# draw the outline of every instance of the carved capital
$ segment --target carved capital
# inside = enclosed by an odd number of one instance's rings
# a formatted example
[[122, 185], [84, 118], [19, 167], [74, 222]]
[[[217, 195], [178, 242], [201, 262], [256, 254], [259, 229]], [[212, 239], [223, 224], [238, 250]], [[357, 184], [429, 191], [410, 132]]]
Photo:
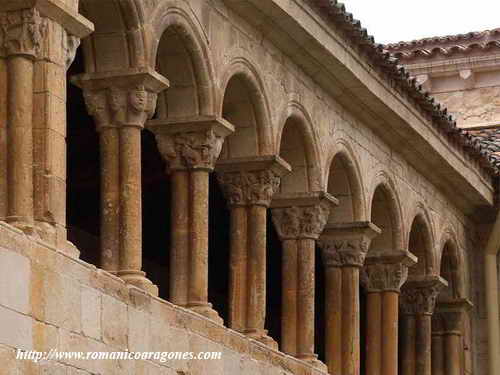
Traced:
[[372, 239], [382, 231], [370, 222], [354, 222], [352, 223], [333, 223], [327, 225], [319, 241], [319, 245], [322, 249], [323, 258], [326, 266], [332, 266], [336, 267], [341, 266], [362, 267]]
[[39, 57], [43, 41], [46, 37], [47, 23], [47, 18], [41, 16], [37, 9], [32, 8], [30, 9], [25, 9], [0, 13], [0, 25], [2, 33], [2, 44], [8, 56], [19, 55], [24, 55], [33, 58]]
[[407, 279], [408, 275], [408, 266], [402, 262], [396, 263], [379, 263], [369, 264], [364, 267], [360, 275], [362, 283], [368, 292], [379, 292], [390, 291], [399, 292], [401, 287]]
[[275, 171], [268, 169], [257, 171], [225, 172], [218, 173], [217, 178], [222, 188], [229, 206], [254, 205], [269, 206], [274, 193], [278, 191], [280, 183], [280, 177]]
[[208, 129], [200, 132], [191, 132], [176, 134], [171, 134], [157, 135], [156, 137], [159, 150], [168, 163], [170, 170], [189, 169], [196, 169], [213, 170], [222, 148], [224, 137], [220, 136], [212, 129]]
[[152, 120], [147, 125], [155, 135], [159, 151], [167, 162], [169, 170], [187, 170], [200, 169], [209, 171], [213, 170], [221, 151], [225, 137], [234, 132], [234, 127], [226, 121], [220, 118], [205, 116], [192, 118], [173, 120], [166, 119]]
[[106, 127], [117, 127], [124, 126], [143, 127], [146, 121], [154, 115], [157, 98], [157, 93], [168, 87], [168, 81], [154, 71], [145, 68], [126, 71], [85, 74], [73, 77], [72, 82], [83, 89], [86, 105], [89, 112], [95, 119], [99, 128]]
[[318, 239], [324, 228], [328, 219], [330, 209], [330, 205], [327, 201], [322, 201], [317, 204], [309, 206], [278, 208], [272, 209], [272, 219], [274, 224], [281, 239], [303, 239], [307, 238], [314, 239]]
[[112, 87], [101, 90], [84, 90], [84, 97], [88, 112], [94, 117], [99, 129], [103, 127], [116, 126], [131, 126], [142, 127], [147, 119], [152, 117], [156, 106], [157, 94], [147, 91], [144, 86], [140, 85], [130, 89], [125, 89], [116, 87]]
[[401, 291], [400, 306], [403, 313], [409, 315], [432, 315], [434, 311], [437, 299], [440, 292], [447, 284], [445, 280], [437, 276], [433, 277], [427, 277], [417, 280], [409, 280], [404, 286]]

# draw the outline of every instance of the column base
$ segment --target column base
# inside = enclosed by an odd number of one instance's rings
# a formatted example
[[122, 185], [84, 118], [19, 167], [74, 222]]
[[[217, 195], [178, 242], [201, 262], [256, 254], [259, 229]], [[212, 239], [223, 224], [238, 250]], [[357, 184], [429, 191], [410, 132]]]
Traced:
[[6, 222], [11, 225], [20, 230], [26, 234], [31, 236], [37, 233], [35, 231], [34, 223], [27, 220], [23, 217], [11, 216], [6, 218]]
[[186, 307], [192, 311], [204, 316], [213, 321], [222, 325], [224, 322], [222, 318], [218, 315], [217, 311], [212, 308], [212, 304], [211, 303], [208, 303], [204, 304], [188, 304]]
[[322, 361], [318, 360], [317, 355], [315, 354], [297, 354], [296, 358], [308, 363], [309, 364], [313, 367], [323, 372], [328, 372], [328, 369], [326, 365]]
[[266, 330], [247, 330], [243, 333], [248, 337], [260, 342], [271, 348], [275, 350], [278, 350], [278, 343], [271, 337], [267, 335], [268, 331]]
[[118, 271], [116, 274], [123, 280], [128, 284], [132, 285], [141, 289], [154, 296], [158, 296], [158, 287], [145, 277], [145, 273], [141, 271]]

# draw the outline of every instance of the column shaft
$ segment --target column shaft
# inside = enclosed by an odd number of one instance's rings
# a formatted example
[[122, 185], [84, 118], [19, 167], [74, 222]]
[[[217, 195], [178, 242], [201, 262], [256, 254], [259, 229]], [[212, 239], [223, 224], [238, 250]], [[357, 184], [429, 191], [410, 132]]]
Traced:
[[297, 319], [297, 356], [299, 359], [312, 360], [316, 358], [314, 353], [315, 319], [314, 313], [315, 309], [315, 240], [311, 239], [299, 239], [298, 244], [298, 268]]
[[366, 368], [367, 374], [379, 375], [381, 374], [382, 348], [382, 294], [379, 292], [367, 292], [367, 299], [366, 348]]
[[120, 188], [120, 202], [121, 224], [120, 237], [121, 243], [120, 266], [120, 273], [121, 275], [142, 273], [142, 209], [141, 186], [141, 139], [140, 128], [136, 127], [126, 126], [120, 129], [120, 177], [121, 181]]
[[399, 293], [392, 291], [384, 291], [382, 294], [382, 308], [383, 312], [382, 323], [382, 330], [384, 339], [382, 347], [382, 375], [398, 375], [398, 331], [399, 309]]
[[351, 267], [347, 266], [342, 268], [342, 359], [343, 375], [359, 375], [360, 349], [359, 316], [359, 269], [356, 267]]
[[284, 239], [283, 244], [282, 269], [283, 284], [282, 289], [282, 308], [281, 331], [281, 349], [284, 353], [295, 356], [297, 352], [297, 326], [298, 322], [297, 311], [298, 266], [298, 255], [297, 240], [289, 239]]
[[266, 309], [266, 235], [267, 207], [258, 205], [253, 205], [248, 208], [248, 286], [247, 327], [251, 334], [253, 332], [259, 336], [263, 334], [264, 330]]
[[208, 305], [208, 210], [209, 188], [209, 179], [208, 172], [204, 170], [190, 170], [191, 184], [191, 205], [190, 209], [191, 213], [191, 237], [190, 270], [189, 296], [188, 305], [192, 307]]
[[229, 297], [229, 327], [242, 332], [246, 327], [247, 294], [247, 209], [243, 206], [235, 206], [231, 208], [230, 257], [230, 274]]
[[416, 375], [415, 369], [416, 365], [415, 360], [416, 347], [415, 349], [416, 337], [416, 321], [414, 315], [405, 315], [403, 318], [403, 329], [404, 335], [403, 339], [402, 356], [402, 375]]
[[[445, 355], [446, 367], [446, 375], [461, 375], [461, 340], [461, 336], [458, 331], [452, 331], [450, 332], [446, 332], [444, 336], [445, 345], [445, 349], [446, 357]], [[435, 375], [434, 373], [431, 375]]]
[[342, 269], [339, 267], [326, 267], [325, 274], [326, 287], [325, 290], [325, 344], [326, 364], [331, 375], [342, 375]]
[[25, 229], [33, 228], [33, 131], [32, 127], [33, 111], [33, 61], [25, 56], [13, 56], [8, 58], [8, 125], [7, 129], [8, 139], [8, 159], [9, 163], [8, 172], [8, 221]]
[[107, 271], [113, 272], [117, 272], [119, 268], [120, 241], [119, 239], [120, 235], [119, 208], [120, 194], [119, 141], [118, 129], [111, 127], [103, 127], [100, 131], [99, 135], [100, 139], [101, 187], [101, 209], [100, 222], [101, 256], [101, 268]]
[[432, 332], [431, 325], [431, 314], [419, 314], [416, 318], [416, 364], [416, 368], [415, 375], [431, 375], [431, 336]]
[[186, 305], [188, 300], [189, 266], [189, 174], [186, 170], [176, 170], [171, 172], [171, 187], [172, 191], [171, 198], [171, 226], [176, 229], [171, 231], [170, 268], [169, 281], [170, 301], [175, 304], [182, 306]]
[[444, 360], [444, 356], [445, 358], [444, 351], [443, 335], [440, 331], [439, 333], [433, 333], [432, 336], [432, 375], [446, 375], [444, 365], [445, 367]]

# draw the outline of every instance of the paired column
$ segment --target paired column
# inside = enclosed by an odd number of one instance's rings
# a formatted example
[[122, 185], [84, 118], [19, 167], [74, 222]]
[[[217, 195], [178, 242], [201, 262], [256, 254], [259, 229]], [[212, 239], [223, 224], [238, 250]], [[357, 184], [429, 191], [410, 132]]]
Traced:
[[463, 372], [464, 356], [463, 333], [464, 329], [463, 323], [464, 317], [468, 310], [472, 305], [468, 300], [460, 299], [461, 300], [445, 301], [438, 302], [435, 313], [432, 318], [432, 375], [461, 375]]
[[320, 245], [324, 262], [326, 283], [325, 288], [325, 340], [326, 362], [330, 375], [358, 375], [360, 371], [360, 323], [359, 316], [360, 312], [359, 291], [360, 269], [363, 265], [372, 239], [382, 231], [370, 222], [355, 222], [351, 223], [328, 224], [320, 237]]
[[[1, 56], [0, 69], [0, 79], [3, 83], [0, 89], [0, 140], [1, 144], [0, 165], [0, 218], [5, 220], [28, 233], [34, 234], [35, 209], [40, 203], [36, 194], [40, 188], [33, 178], [34, 173], [38, 170], [36, 155], [46, 155], [55, 147], [60, 146], [53, 154], [58, 158], [65, 157], [65, 105], [57, 106], [55, 102], [40, 103], [38, 92], [47, 92], [59, 85], [65, 97], [66, 61], [72, 59], [73, 50], [64, 42], [71, 38], [74, 42], [92, 32], [92, 24], [68, 8], [61, 8], [58, 4], [47, 8], [36, 3], [31, 8], [19, 1], [17, 5], [8, 2], [0, 5], [0, 52]], [[38, 132], [41, 122], [55, 126], [64, 128], [50, 139], [58, 144], [50, 149], [41, 145]], [[51, 191], [53, 200], [64, 203], [65, 188], [58, 192]], [[65, 180], [65, 168], [57, 171], [60, 178]], [[49, 88], [48, 66], [50, 66], [50, 81], [53, 85]], [[63, 213], [60, 222], [65, 226]], [[61, 45], [68, 48], [61, 52]], [[57, 213], [65, 212], [64, 206]], [[55, 118], [59, 111], [63, 116]]]
[[220, 118], [206, 116], [174, 121], [161, 119], [148, 122], [148, 127], [154, 132], [160, 152], [168, 164], [168, 171], [171, 175], [172, 191], [172, 208], [171, 212], [172, 234], [172, 246], [170, 250], [170, 301], [176, 304], [190, 309], [220, 323], [221, 319], [208, 301], [208, 225], [209, 175], [213, 170], [221, 151], [224, 139], [235, 130], [227, 121]]
[[338, 201], [328, 193], [317, 192], [313, 193], [302, 193], [280, 194], [273, 199], [272, 206], [272, 213], [273, 221], [282, 242], [282, 272], [283, 276], [282, 285], [282, 313], [281, 346], [282, 351], [308, 362], [317, 367], [326, 370], [325, 365], [318, 360], [314, 352], [315, 318], [314, 310], [315, 302], [315, 245], [327, 222], [330, 210]]
[[[402, 251], [370, 251], [361, 274], [361, 279], [367, 293], [366, 340], [366, 373], [372, 375], [398, 375], [398, 338], [399, 300], [400, 288], [406, 280], [408, 275], [408, 268], [416, 263], [416, 258], [408, 252]], [[409, 334], [406, 330], [405, 336]]]
[[154, 114], [156, 103], [157, 93], [168, 87], [168, 82], [154, 71], [132, 72], [118, 75], [111, 73], [75, 76], [74, 82], [84, 89], [84, 96], [88, 111], [95, 119], [100, 138], [101, 166], [101, 267], [118, 275], [128, 283], [144, 289], [153, 294], [158, 294], [157, 287], [148, 280], [142, 270], [142, 216], [141, 193], [141, 131], [146, 120]]
[[413, 277], [408, 280], [402, 289], [401, 308], [403, 314], [404, 324], [406, 333], [402, 348], [402, 362], [403, 366], [402, 371], [402, 375], [431, 375], [432, 371], [431, 358], [432, 332], [432, 317], [439, 292], [448, 284], [445, 280], [438, 276], [424, 276], [420, 277]]
[[266, 297], [266, 246], [267, 224], [267, 209], [271, 202], [272, 197], [279, 187], [281, 177], [290, 171], [289, 165], [277, 156], [263, 156], [252, 158], [242, 158], [220, 161], [217, 166], [218, 179], [224, 192], [231, 214], [230, 242], [231, 248], [230, 265], [229, 306], [229, 327], [277, 349], [277, 343], [268, 336], [265, 329]]

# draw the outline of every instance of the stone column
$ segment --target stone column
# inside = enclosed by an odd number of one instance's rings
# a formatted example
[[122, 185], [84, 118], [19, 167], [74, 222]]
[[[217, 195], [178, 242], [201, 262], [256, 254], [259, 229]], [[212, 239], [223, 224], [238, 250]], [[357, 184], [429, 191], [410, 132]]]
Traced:
[[217, 166], [218, 181], [221, 185], [231, 212], [231, 243], [229, 299], [229, 327], [239, 331], [253, 338], [277, 349], [277, 343], [268, 336], [264, 328], [266, 307], [266, 245], [267, 211], [274, 193], [278, 190], [281, 176], [291, 171], [289, 165], [277, 156], [263, 156], [251, 158], [242, 158], [220, 161]]
[[432, 366], [431, 361], [432, 328], [431, 321], [437, 297], [442, 288], [448, 284], [445, 280], [438, 276], [429, 276], [411, 277], [402, 288], [401, 309], [407, 323], [415, 326], [415, 339], [410, 335], [404, 342], [402, 350], [405, 363], [404, 374], [427, 375], [431, 375]]
[[433, 318], [432, 347], [432, 375], [462, 375], [464, 370], [463, 367], [465, 358], [464, 353], [463, 337], [464, 329], [464, 318], [471, 307], [472, 303], [466, 299], [458, 299], [449, 301], [438, 301]]
[[[5, 58], [0, 65], [0, 74], [4, 74], [6, 86], [0, 93], [5, 110], [0, 111], [0, 139], [5, 146], [0, 157], [4, 168], [0, 174], [0, 194], [3, 200], [0, 204], [0, 218], [4, 219], [28, 233], [34, 233], [34, 222], [43, 201], [51, 201], [57, 209], [47, 211], [51, 214], [50, 225], [61, 224], [60, 241], [55, 241], [55, 234], [51, 238], [41, 237], [57, 245], [62, 251], [66, 250], [65, 213], [65, 186], [61, 187], [54, 179], [42, 186], [37, 178], [37, 173], [43, 170], [46, 175], [50, 174], [57, 175], [57, 181], [65, 181], [66, 175], [64, 159], [66, 154], [65, 145], [66, 118], [65, 95], [66, 67], [73, 57], [76, 47], [71, 42], [78, 43], [79, 39], [89, 34], [92, 30], [92, 24], [69, 8], [55, 3], [48, 7], [40, 2], [27, 3], [23, 2], [1, 2], [0, 7], [0, 55]], [[51, 100], [46, 99], [55, 92], [60, 96]], [[50, 164], [40, 162], [52, 158]], [[38, 224], [39, 233], [44, 231]], [[48, 135], [49, 128], [54, 131]], [[42, 134], [42, 125], [46, 131]], [[52, 228], [53, 234], [57, 230]]]
[[319, 244], [322, 249], [322, 254], [325, 266], [326, 280], [325, 291], [326, 295], [325, 304], [325, 310], [326, 328], [325, 332], [326, 362], [329, 372], [335, 375], [358, 375], [360, 371], [360, 353], [359, 288], [359, 271], [363, 264], [372, 239], [382, 231], [370, 222], [355, 222], [351, 223], [328, 224], [321, 235]]
[[296, 193], [276, 195], [272, 203], [273, 222], [283, 243], [283, 296], [282, 309], [282, 350], [321, 369], [326, 371], [326, 366], [318, 360], [314, 350], [314, 324], [315, 280], [314, 276], [315, 266], [315, 243], [322, 232], [327, 221], [331, 207], [339, 202], [327, 193], [317, 192], [315, 193]]
[[[370, 251], [365, 261], [365, 266], [361, 274], [361, 279], [367, 293], [367, 309], [366, 366], [368, 375], [398, 375], [398, 308], [400, 288], [406, 280], [409, 267], [416, 263], [416, 258], [408, 252], [402, 251]], [[405, 335], [409, 334], [405, 330]]]
[[157, 93], [168, 87], [168, 81], [153, 71], [145, 70], [128, 72], [84, 74], [75, 78], [74, 82], [84, 89], [84, 96], [89, 113], [94, 116], [100, 136], [101, 162], [101, 265], [105, 270], [115, 273], [128, 283], [143, 289], [153, 294], [158, 294], [157, 287], [148, 280], [142, 270], [142, 224], [141, 191], [141, 131], [146, 120], [155, 113]]
[[172, 219], [172, 247], [170, 251], [170, 297], [173, 303], [186, 307], [215, 321], [222, 323], [221, 319], [208, 301], [208, 224], [209, 173], [211, 173], [220, 154], [225, 137], [234, 131], [233, 126], [221, 118], [206, 116], [180, 120], [161, 119], [150, 121], [147, 126], [155, 135], [160, 153], [168, 164], [168, 171], [173, 181], [172, 200], [173, 204]]

